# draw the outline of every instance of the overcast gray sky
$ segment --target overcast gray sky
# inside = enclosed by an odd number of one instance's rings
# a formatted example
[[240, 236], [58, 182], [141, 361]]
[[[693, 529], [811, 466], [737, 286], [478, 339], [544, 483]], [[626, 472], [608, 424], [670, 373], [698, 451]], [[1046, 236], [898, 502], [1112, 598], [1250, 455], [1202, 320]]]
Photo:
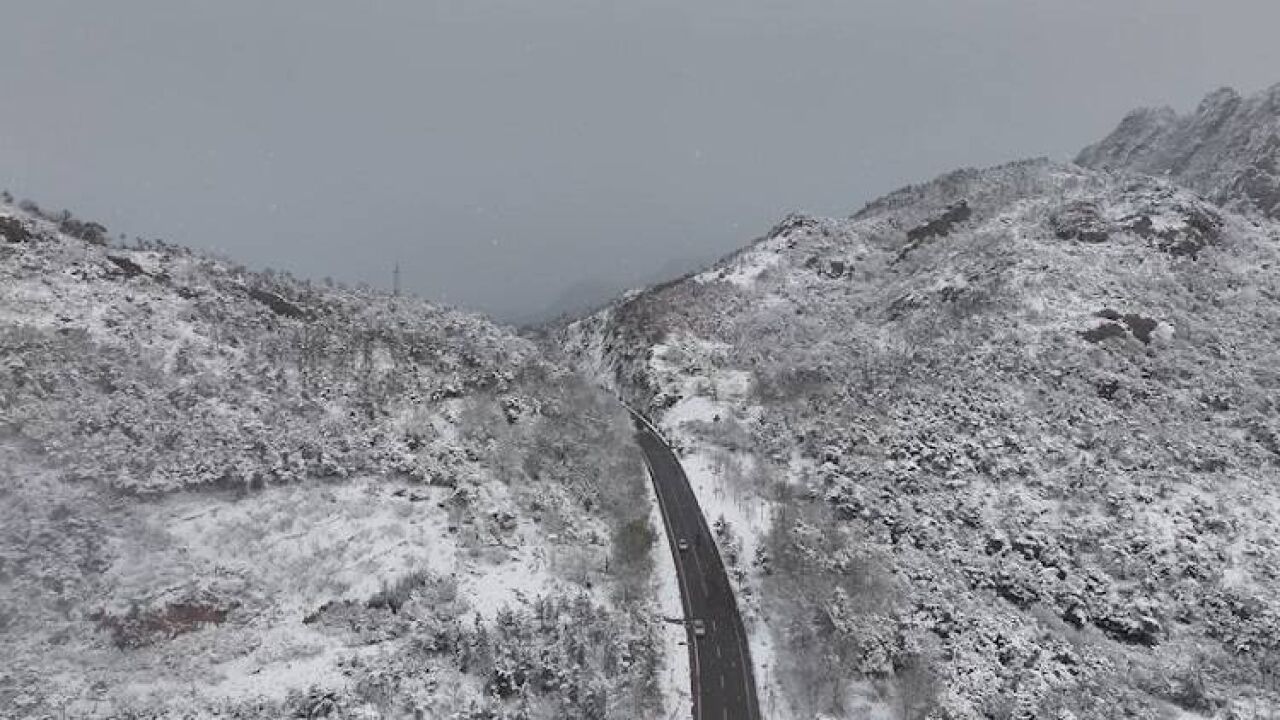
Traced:
[[1209, 90], [1227, 84], [1249, 93], [1280, 81], [1280, 2], [1180, 0], [639, 0], [457, 0], [438, 2], [40, 0], [0, 9], [0, 187], [128, 232], [217, 250], [251, 265], [386, 287], [399, 260], [406, 289], [511, 319], [539, 311], [569, 293], [634, 284], [743, 245], [792, 209], [843, 216], [890, 189], [952, 169], [1038, 155], [1064, 158], [1109, 131], [1130, 107], [1162, 103], [1188, 110]]

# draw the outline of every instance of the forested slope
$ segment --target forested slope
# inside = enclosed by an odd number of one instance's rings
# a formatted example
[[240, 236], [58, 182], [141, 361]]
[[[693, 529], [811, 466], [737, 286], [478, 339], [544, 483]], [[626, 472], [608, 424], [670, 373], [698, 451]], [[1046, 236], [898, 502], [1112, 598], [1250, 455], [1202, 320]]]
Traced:
[[888, 195], [847, 220], [791, 216], [759, 241], [703, 273], [630, 296], [560, 331], [579, 360], [647, 410], [685, 447], [685, 462], [705, 504], [718, 514], [722, 551], [735, 562], [770, 717], [1073, 717], [1266, 716], [1280, 704], [1280, 524], [1280, 273], [1280, 226], [1234, 214], [1165, 180], [1030, 160], [985, 170], [964, 170]]
[[649, 500], [628, 420], [611, 399], [543, 358], [536, 347], [482, 318], [409, 298], [262, 273], [165, 243], [108, 246], [102, 227], [0, 204], [0, 641], [7, 657], [0, 675], [0, 714], [21, 717], [158, 717], [413, 716], [471, 718], [635, 718], [659, 713], [653, 681], [665, 661], [653, 640]]

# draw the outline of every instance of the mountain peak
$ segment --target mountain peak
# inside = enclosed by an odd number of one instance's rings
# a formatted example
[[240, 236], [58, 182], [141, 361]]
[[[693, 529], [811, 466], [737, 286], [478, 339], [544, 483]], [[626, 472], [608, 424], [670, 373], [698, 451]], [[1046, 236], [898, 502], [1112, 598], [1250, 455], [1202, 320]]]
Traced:
[[1280, 220], [1280, 83], [1247, 98], [1228, 86], [1208, 94], [1191, 114], [1179, 115], [1170, 108], [1144, 109], [1131, 112], [1107, 138], [1083, 150], [1076, 160], [1079, 165], [1167, 176], [1222, 205]]
[[1210, 114], [1219, 111], [1223, 108], [1233, 108], [1245, 98], [1236, 90], [1228, 86], [1224, 86], [1206, 95], [1197, 108], [1196, 115]]

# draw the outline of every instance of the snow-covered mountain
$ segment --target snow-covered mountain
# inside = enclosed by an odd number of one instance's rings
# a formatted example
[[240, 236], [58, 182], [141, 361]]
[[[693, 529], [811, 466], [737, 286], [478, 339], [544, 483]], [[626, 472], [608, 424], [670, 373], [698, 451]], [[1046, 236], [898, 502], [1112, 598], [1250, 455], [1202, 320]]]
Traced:
[[1129, 114], [1109, 137], [1083, 151], [1075, 162], [1088, 167], [1126, 170], [1171, 178], [1193, 189], [1220, 205], [1259, 213], [1274, 220], [1280, 220], [1280, 83], [1250, 98], [1226, 87], [1208, 95], [1191, 115], [1179, 116], [1172, 108], [1142, 109]]
[[[1164, 178], [1106, 172], [1041, 160], [955, 173], [892, 193], [845, 220], [792, 216], [748, 247], [704, 272], [629, 296], [559, 331], [578, 361], [646, 409], [680, 445], [701, 501], [718, 518], [723, 554], [735, 564], [766, 714], [770, 718], [953, 717], [1271, 717], [1280, 699], [1280, 225], [1227, 210]], [[1211, 146], [1193, 164], [1211, 178]]]
[[887, 195], [848, 219], [790, 216], [752, 245], [702, 271], [635, 293], [557, 329], [543, 348], [479, 317], [412, 299], [258, 272], [167, 244], [108, 245], [104, 227], [0, 202], [0, 648], [0, 717], [411, 717], [475, 719], [670, 717], [684, 668], [658, 615], [680, 612], [628, 419], [613, 400], [566, 367], [572, 363], [649, 413], [676, 445], [733, 576], [751, 639], [762, 711], [769, 719], [930, 717], [1053, 718], [1272, 717], [1280, 702], [1280, 249], [1276, 124], [1280, 88], [1250, 99], [1215, 92], [1193, 117], [1142, 110], [1071, 165], [1039, 160], [958, 172]]
[[0, 717], [264, 717], [632, 718], [659, 714], [653, 679], [664, 669], [650, 578], [652, 527], [648, 489], [627, 417], [610, 398], [548, 361], [535, 346], [481, 318], [407, 298], [259, 273], [171, 245], [107, 246], [101, 227], [6, 204], [0, 205], [0, 588]]

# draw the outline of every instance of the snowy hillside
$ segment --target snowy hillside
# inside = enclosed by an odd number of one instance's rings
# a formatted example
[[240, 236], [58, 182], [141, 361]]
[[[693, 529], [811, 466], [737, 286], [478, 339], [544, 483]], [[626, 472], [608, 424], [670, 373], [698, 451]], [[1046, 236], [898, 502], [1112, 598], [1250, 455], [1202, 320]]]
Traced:
[[1218, 204], [1259, 213], [1274, 220], [1280, 220], [1280, 83], [1252, 97], [1244, 97], [1229, 88], [1220, 89], [1204, 99], [1194, 113], [1182, 117], [1169, 108], [1139, 110], [1130, 114], [1109, 137], [1083, 151], [1077, 159], [1079, 164], [1089, 167], [1126, 170], [1171, 178], [1201, 193]]
[[1030, 160], [987, 170], [965, 170], [890, 194], [849, 219], [789, 218], [760, 240], [706, 272], [637, 294], [562, 329], [559, 337], [580, 362], [647, 409], [682, 447], [686, 467], [735, 570], [753, 644], [764, 712], [770, 718], [955, 717], [1271, 717], [1280, 701], [1280, 338], [1280, 226], [1230, 213], [1164, 180]]
[[646, 480], [628, 419], [612, 399], [548, 363], [534, 346], [478, 317], [399, 297], [257, 273], [173, 246], [110, 247], [98, 226], [60, 221], [0, 204], [0, 621], [0, 717], [262, 717], [635, 718], [660, 714], [654, 680], [663, 669], [650, 568], [654, 535]]

